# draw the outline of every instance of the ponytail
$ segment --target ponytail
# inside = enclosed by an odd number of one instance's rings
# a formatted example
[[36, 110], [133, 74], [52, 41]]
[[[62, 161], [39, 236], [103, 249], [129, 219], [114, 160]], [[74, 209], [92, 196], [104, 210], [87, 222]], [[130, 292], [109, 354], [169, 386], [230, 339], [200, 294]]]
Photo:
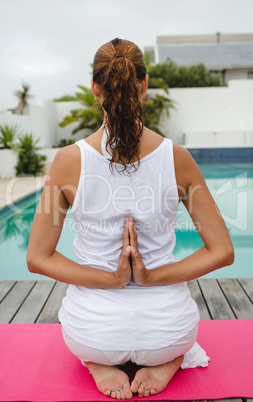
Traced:
[[145, 63], [143, 54], [137, 46], [131, 42], [125, 40], [115, 39], [114, 41], [106, 43], [97, 52], [94, 59], [93, 68], [93, 79], [99, 86], [104, 97], [103, 108], [106, 113], [106, 123], [108, 135], [106, 148], [110, 148], [112, 155], [110, 162], [110, 169], [112, 173], [112, 165], [118, 170], [117, 165], [113, 165], [116, 155], [119, 163], [123, 166], [123, 171], [129, 173], [127, 165], [129, 164], [133, 167], [135, 172], [137, 169], [134, 161], [137, 157], [138, 167], [140, 166], [139, 155], [140, 151], [139, 146], [140, 138], [143, 132], [142, 108], [140, 98], [142, 91], [142, 81], [145, 77], [146, 73]]

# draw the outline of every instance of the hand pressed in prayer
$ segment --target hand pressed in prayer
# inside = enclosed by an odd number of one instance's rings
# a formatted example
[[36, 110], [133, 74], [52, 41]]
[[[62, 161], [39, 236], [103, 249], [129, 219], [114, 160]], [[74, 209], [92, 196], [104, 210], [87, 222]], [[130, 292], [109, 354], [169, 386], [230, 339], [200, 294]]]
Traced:
[[137, 234], [134, 224], [133, 220], [132, 218], [128, 218], [129, 223], [128, 226], [130, 240], [131, 252], [131, 263], [133, 279], [136, 284], [144, 286], [148, 286], [148, 279], [150, 271], [146, 268], [138, 249]]
[[129, 227], [129, 223], [128, 218], [125, 223], [125, 225], [123, 235], [123, 245], [122, 249], [117, 270], [113, 274], [117, 281], [119, 289], [125, 286], [130, 282], [132, 275], [131, 265], [130, 258], [131, 249], [130, 244]]

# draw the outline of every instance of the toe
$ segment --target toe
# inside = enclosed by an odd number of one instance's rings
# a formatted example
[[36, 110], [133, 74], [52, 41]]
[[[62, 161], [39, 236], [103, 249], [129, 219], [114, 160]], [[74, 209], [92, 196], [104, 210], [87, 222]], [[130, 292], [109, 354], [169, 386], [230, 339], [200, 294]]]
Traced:
[[115, 391], [111, 391], [111, 397], [115, 399], [116, 397], [116, 392]]
[[157, 394], [157, 391], [153, 389], [150, 390], [150, 395], [154, 395]]
[[122, 399], [122, 395], [120, 390], [117, 390], [116, 393], [116, 398], [118, 399]]
[[140, 381], [136, 378], [135, 377], [131, 384], [131, 387], [130, 388], [133, 393], [137, 393], [138, 391], [138, 389], [140, 385]]
[[140, 397], [144, 396], [145, 388], [143, 384], [141, 384], [138, 389], [138, 396]]
[[104, 391], [104, 395], [107, 396], [111, 396], [111, 392], [108, 388], [108, 390]]
[[145, 397], [146, 397], [150, 395], [150, 391], [147, 389], [146, 391], [145, 389], [144, 396]]
[[132, 392], [130, 388], [130, 384], [129, 383], [125, 383], [127, 384], [124, 384], [123, 389], [123, 393], [125, 398], [129, 399], [132, 398]]

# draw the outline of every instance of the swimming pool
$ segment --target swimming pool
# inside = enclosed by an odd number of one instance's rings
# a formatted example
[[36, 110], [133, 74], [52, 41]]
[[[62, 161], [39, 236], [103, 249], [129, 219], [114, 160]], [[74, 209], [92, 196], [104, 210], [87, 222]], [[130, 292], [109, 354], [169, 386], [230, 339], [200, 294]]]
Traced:
[[[253, 277], [253, 270], [252, 266], [253, 252], [253, 164], [247, 163], [235, 164], [203, 164], [199, 165], [206, 179], [209, 188], [225, 220], [235, 248], [235, 263], [231, 266], [222, 268], [205, 276], [208, 277]], [[0, 280], [49, 279], [43, 276], [30, 273], [26, 266], [26, 251], [35, 210], [40, 197], [40, 191], [22, 201], [15, 204], [15, 208], [3, 210], [0, 214]], [[177, 241], [173, 257], [180, 260], [198, 249], [203, 243], [183, 205], [179, 206], [176, 232], [177, 236]], [[73, 218], [70, 211], [67, 215], [61, 238], [57, 247], [59, 252], [76, 261], [76, 258], [72, 250], [72, 242], [75, 234], [73, 230]]]

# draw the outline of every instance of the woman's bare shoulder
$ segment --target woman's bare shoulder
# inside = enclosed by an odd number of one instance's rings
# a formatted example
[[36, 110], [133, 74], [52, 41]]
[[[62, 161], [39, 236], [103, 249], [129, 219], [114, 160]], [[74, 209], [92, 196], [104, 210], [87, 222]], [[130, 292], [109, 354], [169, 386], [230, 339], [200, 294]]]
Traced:
[[61, 148], [56, 154], [52, 164], [49, 171], [49, 175], [54, 176], [59, 183], [63, 184], [70, 181], [70, 177], [74, 177], [79, 175], [80, 173], [81, 159], [81, 155], [80, 150], [78, 146], [74, 144]]
[[183, 188], [186, 190], [190, 184], [200, 184], [204, 182], [204, 179], [200, 169], [191, 154], [187, 149], [180, 145], [173, 143], [174, 162], [176, 179], [178, 186]]
[[72, 166], [72, 167], [80, 162], [81, 156], [79, 147], [75, 144], [74, 144], [63, 147], [56, 154], [53, 163], [55, 166], [60, 167], [66, 170]]
[[192, 166], [196, 164], [191, 154], [187, 149], [180, 145], [173, 142], [173, 147], [174, 161], [175, 167], [176, 167], [180, 169], [187, 168], [192, 165]]

